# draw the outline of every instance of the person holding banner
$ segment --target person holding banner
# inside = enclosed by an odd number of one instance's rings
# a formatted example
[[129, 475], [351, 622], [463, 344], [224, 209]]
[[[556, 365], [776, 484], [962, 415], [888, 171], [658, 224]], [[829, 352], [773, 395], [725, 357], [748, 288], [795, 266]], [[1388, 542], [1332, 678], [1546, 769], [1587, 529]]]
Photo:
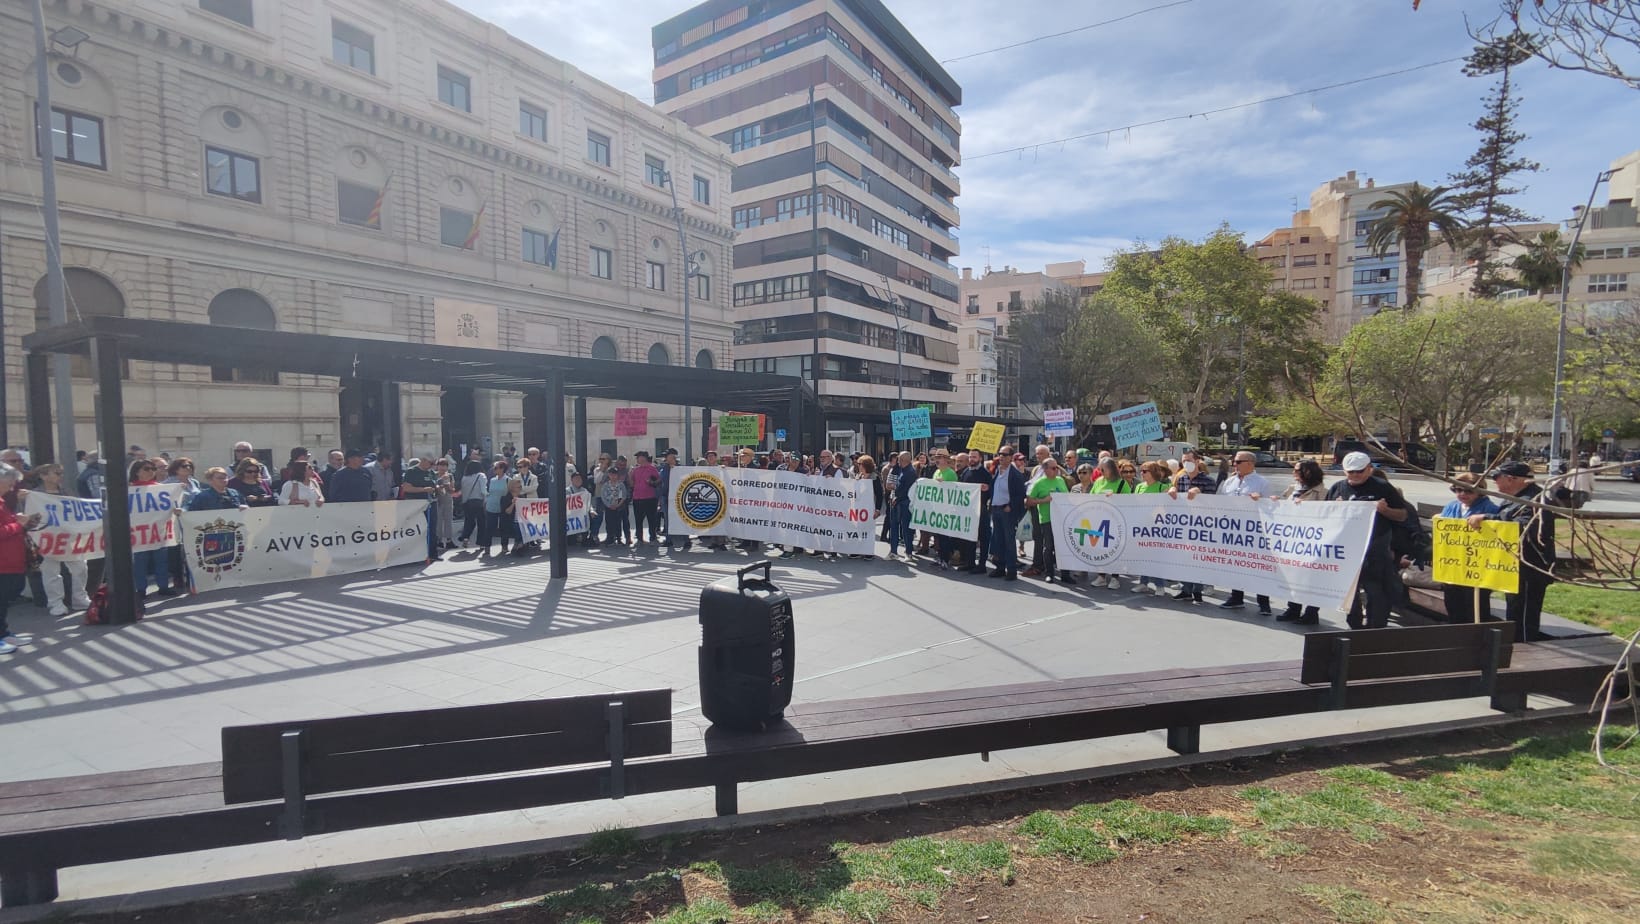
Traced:
[[977, 541], [961, 540], [958, 548], [963, 554], [968, 574], [985, 574], [991, 533], [990, 510], [990, 494], [993, 477], [986, 467], [981, 453], [977, 449], [967, 452], [967, 466], [961, 473], [959, 479], [962, 483], [978, 485], [980, 499], [979, 526]]
[[246, 457], [236, 464], [232, 486], [242, 498], [244, 504], [253, 507], [277, 505], [277, 499], [272, 493], [263, 475], [264, 470], [260, 461], [253, 457]]
[[[1297, 503], [1324, 500], [1326, 496], [1323, 471], [1315, 460], [1305, 459], [1294, 465], [1294, 481], [1282, 492], [1281, 499]], [[1319, 625], [1319, 608], [1313, 605], [1305, 606], [1298, 602], [1288, 601], [1285, 610], [1276, 617], [1277, 621], [1294, 623], [1300, 625]]]
[[[1438, 517], [1466, 519], [1475, 514], [1494, 517], [1500, 512], [1500, 507], [1493, 499], [1483, 493], [1486, 489], [1486, 478], [1481, 474], [1465, 472], [1456, 475], [1451, 490], [1455, 497], [1443, 507]], [[1489, 616], [1491, 612], [1490, 590], [1456, 585], [1442, 584], [1445, 613], [1449, 622], [1468, 624], [1477, 621], [1477, 613]], [[1477, 593], [1479, 597], [1479, 607], [1475, 606]]]
[[[1267, 480], [1256, 472], [1256, 458], [1251, 452], [1239, 451], [1234, 454], [1231, 473], [1220, 478], [1216, 494], [1223, 496], [1242, 496], [1257, 501], [1270, 495], [1271, 490]], [[1218, 605], [1222, 609], [1239, 609], [1245, 606], [1243, 590], [1235, 589]], [[1268, 616], [1272, 614], [1269, 596], [1259, 594], [1256, 599], [1259, 615]]]
[[[11, 602], [20, 596], [27, 582], [28, 556], [25, 535], [27, 531], [36, 527], [42, 519], [38, 513], [20, 521], [8, 503], [0, 501], [0, 654], [14, 653], [18, 646], [31, 643], [32, 637], [15, 635], [10, 629], [7, 614]], [[22, 474], [8, 464], [0, 463], [0, 495], [12, 495]]]
[[[170, 580], [169, 551], [165, 547], [133, 552], [136, 601], [140, 602], [146, 595], [149, 575], [151, 575], [159, 595], [168, 597], [184, 593], [181, 589], [172, 587]], [[129, 485], [134, 488], [157, 485], [157, 463], [145, 459], [132, 462], [129, 472]]]
[[[1346, 455], [1342, 463], [1346, 479], [1334, 483], [1329, 489], [1326, 500], [1374, 503], [1376, 509], [1370, 541], [1362, 564], [1358, 586], [1359, 592], [1348, 613], [1347, 623], [1351, 629], [1386, 628], [1399, 579], [1391, 545], [1391, 530], [1406, 520], [1411, 508], [1399, 491], [1385, 479], [1375, 475], [1371, 459], [1366, 453], [1357, 451]], [[1363, 620], [1362, 594], [1365, 598]]]
[[242, 496], [231, 486], [228, 472], [223, 467], [212, 467], [206, 471], [204, 484], [201, 489], [186, 506], [187, 511], [232, 510], [249, 509]]
[[[1095, 470], [1096, 474], [1088, 488], [1086, 493], [1107, 495], [1133, 493], [1133, 485], [1121, 473], [1117, 460], [1111, 455], [1101, 455]], [[1094, 574], [1090, 587], [1120, 589], [1121, 576], [1115, 573], [1107, 574]]]
[[317, 477], [306, 460], [292, 461], [286, 471], [287, 477], [281, 484], [278, 494], [278, 504], [286, 506], [318, 507], [323, 505], [324, 497], [319, 485]]
[[1033, 480], [1026, 493], [1026, 505], [1035, 509], [1039, 527], [1035, 548], [1036, 553], [1041, 555], [1045, 572], [1034, 567], [1024, 572], [1025, 576], [1045, 574], [1047, 582], [1054, 583], [1056, 571], [1063, 584], [1072, 585], [1077, 583], [1070, 571], [1058, 568], [1055, 553], [1054, 531], [1051, 522], [1050, 495], [1056, 493], [1067, 493], [1071, 489], [1060, 473], [1058, 462], [1050, 456], [1040, 466], [1041, 476]]
[[[1180, 472], [1168, 492], [1169, 498], [1176, 499], [1182, 491], [1188, 501], [1201, 495], [1215, 493], [1217, 482], [1213, 475], [1207, 471], [1202, 458], [1194, 449], [1184, 451]], [[1204, 584], [1196, 582], [1181, 581], [1180, 589], [1171, 599], [1199, 604], [1203, 601]]]
[[[42, 563], [41, 569], [49, 616], [58, 617], [66, 616], [70, 611], [64, 604], [71, 591], [74, 612], [89, 608], [86, 562], [78, 557], [59, 560], [47, 560]], [[30, 470], [29, 479], [32, 489], [44, 494], [63, 496], [63, 467], [55, 463], [47, 463]], [[70, 586], [65, 588], [64, 569]]]

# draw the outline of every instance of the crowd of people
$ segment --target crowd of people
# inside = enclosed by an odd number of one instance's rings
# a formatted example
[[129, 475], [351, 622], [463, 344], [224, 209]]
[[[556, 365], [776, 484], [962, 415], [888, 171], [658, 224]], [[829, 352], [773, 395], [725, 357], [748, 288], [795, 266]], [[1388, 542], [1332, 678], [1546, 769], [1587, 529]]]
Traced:
[[[993, 454], [971, 451], [896, 452], [880, 465], [870, 454], [756, 452], [749, 448], [697, 458], [695, 465], [784, 471], [820, 478], [869, 480], [889, 562], [930, 557], [938, 567], [1012, 582], [1022, 577], [1073, 585], [1087, 579], [1092, 588], [1170, 595], [1181, 602], [1203, 604], [1205, 587], [1167, 575], [1081, 574], [1058, 567], [1050, 503], [1053, 493], [1160, 494], [1184, 504], [1205, 494], [1313, 502], [1366, 502], [1376, 505], [1372, 534], [1347, 622], [1352, 628], [1384, 628], [1402, 588], [1400, 570], [1428, 560], [1428, 535], [1414, 509], [1364, 452], [1343, 458], [1343, 476], [1328, 487], [1320, 464], [1308, 459], [1293, 463], [1290, 482], [1277, 486], [1257, 470], [1254, 454], [1240, 451], [1214, 464], [1195, 450], [1179, 458], [1138, 463], [1107, 452], [1070, 451], [1057, 459], [1047, 445], [1036, 446], [1032, 458], [1006, 444]], [[230, 462], [198, 472], [192, 458], [154, 457], [132, 445], [124, 461], [130, 485], [179, 484], [185, 511], [427, 499], [428, 561], [450, 550], [473, 550], [482, 558], [539, 552], [539, 541], [526, 541], [517, 527], [515, 505], [543, 496], [551, 464], [536, 448], [486, 458], [480, 449], [398, 461], [387, 451], [330, 450], [322, 466], [305, 446], [291, 449], [285, 467], [270, 473], [250, 442], [239, 442]], [[99, 498], [104, 491], [105, 464], [95, 452], [82, 453], [72, 478], [56, 463], [29, 468], [21, 450], [7, 449], [0, 459], [0, 655], [28, 641], [9, 632], [5, 608], [28, 587], [54, 617], [85, 609], [95, 577], [83, 562], [40, 563], [28, 553], [27, 532], [38, 527], [38, 516], [18, 518], [28, 491]], [[566, 491], [587, 491], [592, 499], [588, 530], [573, 541], [596, 548], [688, 550], [692, 537], [669, 535], [664, 500], [680, 456], [670, 448], [657, 459], [643, 449], [626, 455], [601, 453], [584, 471], [571, 455], [563, 462]], [[1555, 517], [1540, 508], [1543, 491], [1524, 462], [1506, 462], [1491, 474], [1503, 503], [1486, 494], [1486, 475], [1461, 474], [1443, 516], [1513, 520], [1523, 526], [1521, 593], [1509, 595], [1507, 610], [1521, 640], [1537, 639], [1544, 591], [1553, 578]], [[910, 498], [917, 481], [925, 479], [978, 485], [982, 505], [978, 538], [965, 540], [913, 530]], [[183, 594], [188, 582], [180, 548], [136, 552], [133, 570], [137, 596]], [[1289, 601], [1278, 615], [1267, 597], [1255, 596], [1258, 614], [1304, 625], [1319, 624], [1319, 608], [1309, 601]], [[1468, 588], [1451, 588], [1445, 594], [1448, 618], [1464, 622], [1474, 617], [1474, 599]], [[763, 542], [703, 536], [704, 547], [763, 553]], [[1247, 607], [1242, 590], [1227, 587], [1221, 609]]]

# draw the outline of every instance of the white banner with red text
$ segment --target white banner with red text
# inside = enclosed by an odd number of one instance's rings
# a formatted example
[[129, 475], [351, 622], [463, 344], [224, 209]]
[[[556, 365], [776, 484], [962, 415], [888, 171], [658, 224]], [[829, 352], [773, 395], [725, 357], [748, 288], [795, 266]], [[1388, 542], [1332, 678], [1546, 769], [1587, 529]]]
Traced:
[[1375, 508], [1372, 504], [1316, 501], [1302, 502], [1202, 495], [1193, 500], [1161, 494], [1129, 495], [1091, 495], [1066, 493], [1050, 495], [1057, 564], [1069, 570], [1149, 576], [1211, 585], [1308, 605], [1348, 607], [1371, 534]]
[[667, 502], [669, 532], [702, 536], [721, 536], [778, 543], [810, 550], [848, 554], [874, 554], [874, 492], [870, 481], [754, 469], [699, 467], [673, 468]]
[[[41, 514], [41, 527], [30, 533], [44, 558], [54, 560], [83, 560], [105, 557], [104, 504], [102, 500], [54, 495], [34, 490], [24, 503], [24, 515]], [[177, 545], [175, 514], [181, 505], [182, 484], [163, 484], [128, 488], [131, 542], [134, 553]]]
[[[530, 499], [519, 498], [515, 503], [515, 515], [520, 537], [526, 542], [546, 540], [550, 537], [550, 519], [551, 501], [544, 499]], [[566, 513], [567, 535], [573, 535], [589, 532], [592, 506], [591, 494], [585, 491], [570, 493], [565, 502]]]
[[181, 541], [196, 591], [290, 581], [377, 570], [386, 567], [424, 562], [428, 554], [426, 501], [379, 501], [370, 503], [332, 503], [317, 507], [286, 506], [189, 512], [180, 515]]

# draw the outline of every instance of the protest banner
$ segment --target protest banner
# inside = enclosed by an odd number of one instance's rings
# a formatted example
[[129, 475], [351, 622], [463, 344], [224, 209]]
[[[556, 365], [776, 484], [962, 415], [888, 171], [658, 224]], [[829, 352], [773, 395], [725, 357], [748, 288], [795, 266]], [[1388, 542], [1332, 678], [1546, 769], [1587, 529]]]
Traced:
[[1006, 431], [1005, 425], [981, 422], [975, 422], [973, 426], [966, 448], [979, 450], [984, 453], [993, 454], [999, 450]]
[[647, 434], [647, 407], [617, 407], [615, 411], [615, 436], [642, 436]]
[[[521, 497], [515, 504], [515, 518], [522, 541], [528, 542], [548, 539], [550, 535], [550, 517], [551, 501], [547, 499], [526, 500]], [[581, 534], [589, 531], [592, 500], [590, 492], [578, 491], [570, 494], [565, 501], [567, 535]]]
[[1146, 403], [1115, 411], [1110, 414], [1110, 424], [1112, 428], [1115, 444], [1118, 448], [1138, 445], [1147, 441], [1162, 441], [1164, 433], [1156, 406], [1152, 401]]
[[1438, 583], [1468, 587], [1512, 593], [1519, 592], [1520, 524], [1508, 521], [1488, 520], [1473, 529], [1464, 518], [1435, 517], [1431, 521], [1433, 545], [1432, 578]]
[[371, 503], [332, 503], [317, 507], [284, 506], [189, 512], [180, 515], [181, 541], [196, 590], [239, 587], [359, 572], [424, 561], [428, 553], [426, 501], [380, 501]]
[[1310, 604], [1348, 607], [1370, 535], [1376, 508], [1368, 504], [1313, 502], [1304, 503], [1206, 495], [1190, 500], [1162, 495], [1092, 495], [1065, 493], [1051, 495], [1051, 515], [1058, 565], [1068, 570], [1155, 576], [1166, 579], [1201, 583]]
[[908, 440], [931, 438], [932, 433], [930, 411], [925, 406], [907, 409], [891, 411], [892, 439], [897, 442]]
[[1074, 409], [1068, 408], [1064, 409], [1049, 409], [1044, 412], [1044, 432], [1051, 435], [1067, 435], [1074, 434]]
[[[42, 557], [57, 561], [102, 558], [106, 553], [103, 500], [54, 495], [35, 490], [29, 494], [24, 505], [23, 517], [37, 513], [41, 515], [41, 528], [31, 533]], [[134, 553], [177, 545], [175, 513], [181, 506], [182, 484], [165, 484], [128, 488], [131, 544]]]
[[977, 540], [979, 531], [980, 485], [954, 482], [943, 482], [932, 479], [919, 479], [913, 486], [910, 499], [911, 525], [914, 529], [967, 540]]
[[759, 419], [757, 415], [740, 415], [731, 414], [721, 416], [718, 421], [718, 434], [720, 443], [727, 446], [755, 446], [759, 441]]
[[811, 550], [851, 554], [874, 554], [874, 494], [869, 480], [820, 478], [791, 472], [690, 466], [673, 469], [667, 503], [670, 533], [703, 536], [722, 536], [779, 543]]

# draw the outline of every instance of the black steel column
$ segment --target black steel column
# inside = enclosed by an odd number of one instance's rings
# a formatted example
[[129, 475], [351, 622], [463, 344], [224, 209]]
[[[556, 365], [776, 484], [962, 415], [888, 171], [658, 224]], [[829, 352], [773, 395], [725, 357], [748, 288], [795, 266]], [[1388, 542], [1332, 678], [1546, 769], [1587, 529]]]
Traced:
[[548, 462], [545, 483], [546, 496], [550, 502], [550, 528], [549, 533], [550, 577], [554, 580], [567, 580], [567, 512], [565, 508], [566, 494], [564, 481], [566, 441], [565, 400], [565, 377], [563, 371], [555, 370], [546, 375], [547, 435], [545, 453]]
[[[708, 446], [709, 431], [711, 426], [712, 412], [710, 408], [702, 407], [701, 412], [701, 438], [699, 458], [704, 459]], [[694, 465], [696, 460], [685, 460], [684, 465]]]
[[[575, 451], [578, 470], [589, 479], [594, 468], [593, 460], [589, 454], [587, 410], [587, 398], [577, 396], [574, 400], [575, 430]], [[587, 490], [593, 490], [589, 481], [586, 485]]]
[[[27, 431], [32, 463], [37, 466], [55, 460], [52, 411], [50, 390], [49, 353], [29, 352], [25, 359], [25, 396], [27, 407]], [[64, 466], [64, 483], [66, 491], [70, 478], [76, 478], [78, 473], [70, 465], [72, 458]]]
[[[377, 448], [389, 451], [393, 454], [394, 463], [401, 472], [404, 460], [403, 449], [402, 417], [400, 403], [400, 386], [398, 382], [384, 381], [381, 386], [382, 399], [383, 437], [384, 445]], [[395, 472], [394, 485], [400, 481]]]
[[137, 619], [127, 473], [124, 463], [124, 447], [128, 446], [124, 427], [123, 390], [121, 378], [122, 365], [118, 341], [112, 337], [100, 336], [92, 338], [92, 354], [95, 366], [98, 440], [104, 452], [105, 486], [104, 526], [106, 547], [104, 577], [108, 590], [109, 611], [103, 622], [110, 624], [132, 623]]

